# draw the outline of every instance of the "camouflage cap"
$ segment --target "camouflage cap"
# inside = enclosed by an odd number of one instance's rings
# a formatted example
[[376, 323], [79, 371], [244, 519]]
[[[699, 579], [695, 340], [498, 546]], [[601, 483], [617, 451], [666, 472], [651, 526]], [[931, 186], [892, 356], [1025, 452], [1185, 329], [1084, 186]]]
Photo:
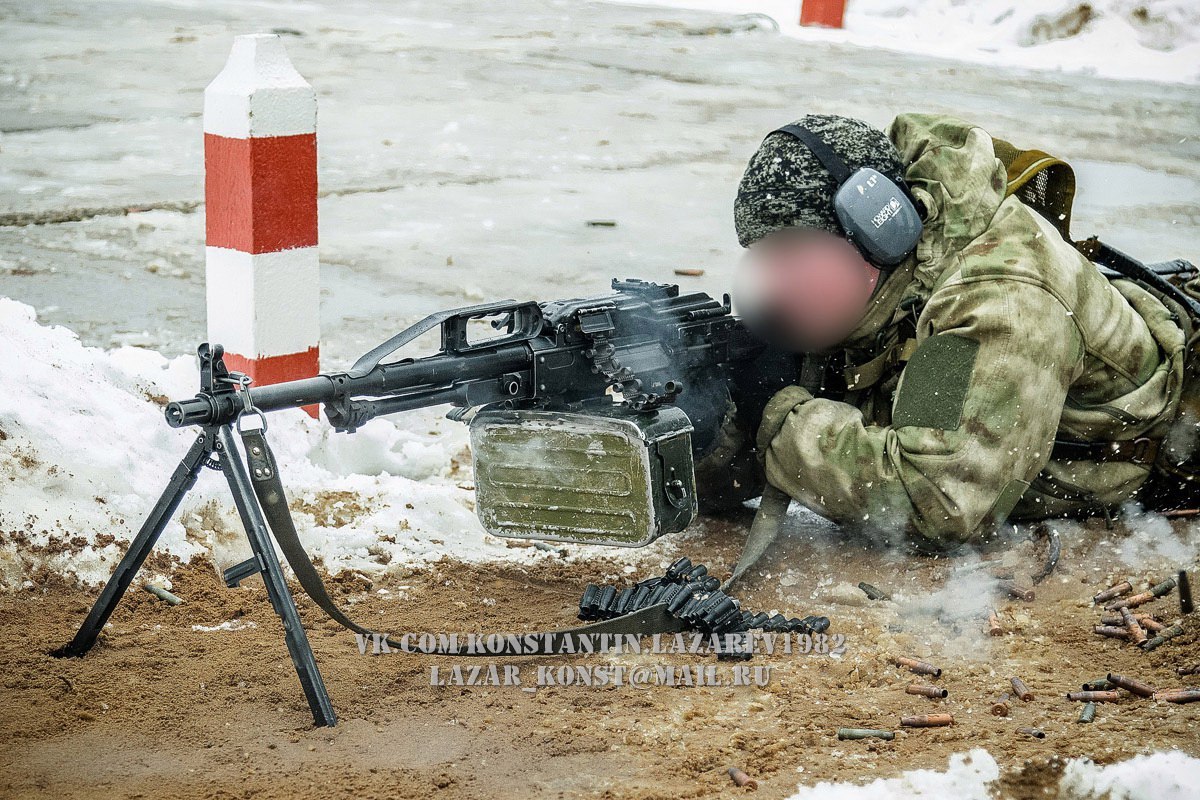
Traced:
[[[747, 247], [774, 232], [788, 227], [814, 227], [844, 236], [833, 208], [833, 198], [838, 187], [837, 182], [805, 144], [790, 134], [775, 133], [767, 136], [751, 159], [740, 182], [734, 206], [735, 226], [740, 245]], [[808, 115], [795, 123], [816, 132], [853, 170], [867, 165], [896, 181], [903, 177], [903, 166], [896, 148], [883, 132], [855, 119], [832, 115]]]

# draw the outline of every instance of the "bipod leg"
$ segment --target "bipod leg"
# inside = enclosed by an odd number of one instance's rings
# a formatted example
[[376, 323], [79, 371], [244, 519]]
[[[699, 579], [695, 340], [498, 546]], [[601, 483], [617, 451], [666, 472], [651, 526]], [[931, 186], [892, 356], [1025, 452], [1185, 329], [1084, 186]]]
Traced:
[[221, 452], [221, 463], [247, 534], [250, 545], [262, 573], [269, 599], [284, 625], [286, 642], [294, 665], [317, 726], [334, 726], [337, 719], [293, 600], [286, 583], [260, 506], [251, 486], [249, 477], [230, 425], [221, 425], [217, 434]]
[[199, 472], [217, 444], [213, 436], [208, 430], [199, 435], [174, 472], [167, 486], [126, 551], [76, 635], [70, 643], [51, 652], [54, 657], [79, 657], [91, 649], [100, 633], [184, 497], [195, 483]]

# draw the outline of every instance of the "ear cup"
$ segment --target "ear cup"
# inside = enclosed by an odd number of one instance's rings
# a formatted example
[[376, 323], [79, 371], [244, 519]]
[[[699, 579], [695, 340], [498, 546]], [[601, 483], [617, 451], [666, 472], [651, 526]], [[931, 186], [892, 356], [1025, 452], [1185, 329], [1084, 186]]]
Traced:
[[923, 229], [921, 217], [916, 207], [903, 187], [876, 170], [864, 167], [853, 173], [840, 187], [834, 198], [834, 208], [839, 221], [848, 238], [870, 262], [882, 268], [896, 266], [915, 250]]
[[771, 133], [787, 133], [803, 142], [840, 185], [834, 197], [834, 211], [846, 236], [872, 264], [882, 269], [890, 268], [900, 263], [915, 250], [923, 229], [922, 218], [901, 179], [899, 183], [870, 166], [852, 171], [841, 158], [817, 133], [801, 125], [788, 124]]

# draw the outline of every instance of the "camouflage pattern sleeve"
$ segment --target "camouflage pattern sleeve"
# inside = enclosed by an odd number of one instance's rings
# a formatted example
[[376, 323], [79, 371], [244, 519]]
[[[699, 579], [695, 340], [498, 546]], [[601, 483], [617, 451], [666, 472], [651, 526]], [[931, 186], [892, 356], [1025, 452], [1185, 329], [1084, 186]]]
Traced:
[[1080, 368], [1084, 351], [1081, 336], [1068, 308], [1046, 288], [1021, 280], [990, 275], [965, 278], [961, 272], [933, 293], [917, 324], [921, 342], [904, 371], [894, 399], [890, 426], [866, 426], [859, 410], [845, 403], [815, 398], [798, 386], [778, 392], [767, 406], [756, 442], [769, 482], [811, 508], [840, 523], [906, 531], [917, 536], [916, 544], [938, 547], [970, 539], [984, 523], [1004, 519], [1048, 460], [1068, 388]]

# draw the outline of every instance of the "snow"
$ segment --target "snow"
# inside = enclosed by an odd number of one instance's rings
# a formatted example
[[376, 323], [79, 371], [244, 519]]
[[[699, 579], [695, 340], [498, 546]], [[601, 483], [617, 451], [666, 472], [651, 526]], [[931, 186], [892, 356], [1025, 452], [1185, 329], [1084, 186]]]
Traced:
[[[1056, 796], [1068, 800], [1195, 800], [1200, 797], [1200, 760], [1172, 750], [1136, 757], [1116, 764], [1101, 766], [1084, 759], [1071, 759], [1065, 765]], [[994, 784], [999, 776], [999, 765], [987, 751], [977, 748], [966, 753], [951, 755], [946, 771], [921, 769], [910, 771], [897, 778], [881, 779], [865, 785], [823, 782], [810, 787], [802, 787], [788, 800], [942, 800], [951, 796], [957, 800], [992, 800]]]
[[[1083, 72], [1109, 78], [1186, 83], [1200, 83], [1200, 3], [1190, 0], [1095, 0], [1085, 3], [1056, 0], [1045, 3], [1002, 0], [847, 0], [843, 30], [799, 26], [800, 0], [628, 0], [632, 5], [655, 5], [742, 14], [766, 14], [778, 23], [781, 33], [804, 41], [837, 42], [979, 63], [1036, 69]], [[1052, 22], [1068, 17], [1082, 6], [1091, 8], [1090, 18], [1073, 34], [1073, 25]]]
[[[32, 307], [0, 296], [0, 371], [5, 383], [0, 404], [0, 589], [29, 586], [28, 577], [46, 569], [92, 584], [105, 580], [195, 436], [195, 429], [177, 430], [167, 426], [157, 400], [192, 397], [199, 383], [194, 356], [167, 358], [156, 352], [127, 346], [111, 350], [83, 346], [67, 327], [39, 325]], [[504, 560], [529, 563], [551, 556], [531, 546], [514, 546], [485, 532], [474, 515], [466, 426], [443, 419], [443, 410], [431, 409], [372, 421], [353, 435], [341, 434], [298, 409], [271, 413], [269, 436], [293, 502], [298, 532], [310, 555], [321, 558], [329, 570], [356, 569], [367, 573], [451, 556], [464, 561]], [[215, 472], [205, 470], [162, 535], [157, 548], [185, 561], [207, 554], [220, 569], [248, 558], [248, 547], [224, 480]], [[632, 561], [662, 555], [652, 547], [639, 553], [604, 551]], [[595, 555], [597, 548], [576, 547], [571, 556]], [[453, 470], [456, 455], [463, 467]]]

